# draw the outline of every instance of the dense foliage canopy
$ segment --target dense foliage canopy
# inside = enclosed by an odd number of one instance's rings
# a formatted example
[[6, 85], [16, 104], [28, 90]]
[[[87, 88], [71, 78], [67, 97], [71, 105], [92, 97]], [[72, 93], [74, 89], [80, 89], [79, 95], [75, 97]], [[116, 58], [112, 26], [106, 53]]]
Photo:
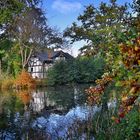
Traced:
[[62, 84], [79, 83], [84, 83], [93, 82], [103, 74], [104, 70], [105, 63], [103, 58], [102, 58], [98, 56], [98, 57], [95, 58], [91, 57], [90, 58], [86, 57], [77, 58], [69, 61], [64, 61], [56, 62], [53, 67], [49, 69], [47, 77], [47, 83], [50, 85]]
[[[86, 102], [90, 105], [101, 105], [101, 111], [95, 114], [95, 116], [91, 122], [87, 127], [87, 129], [91, 128], [89, 133], [93, 133], [96, 139], [112, 139], [117, 140], [126, 139], [130, 140], [139, 139], [140, 134], [139, 131], [139, 124], [140, 120], [139, 116], [140, 110], [139, 111], [140, 103], [140, 61], [140, 0], [133, 0], [132, 4], [119, 5], [116, 0], [110, 0], [109, 4], [102, 1], [98, 8], [91, 4], [86, 7], [82, 14], [77, 18], [80, 24], [74, 23], [64, 31], [64, 36], [69, 38], [72, 42], [84, 40], [88, 43], [80, 49], [81, 53], [78, 58], [68, 61], [63, 61], [57, 62], [54, 66], [49, 69], [48, 73], [47, 84], [51, 85], [72, 83], [91, 82], [97, 85], [85, 90], [88, 97]], [[38, 6], [40, 0], [1, 0], [0, 3], [0, 59], [0, 70], [6, 71], [15, 75], [27, 66], [29, 58], [34, 51], [38, 51], [39, 46], [54, 45], [62, 44], [63, 40], [57, 32], [48, 26], [46, 18], [43, 12]], [[109, 108], [109, 106], [112, 102], [115, 103], [115, 107]], [[23, 81], [19, 77], [19, 82]]]
[[[88, 45], [81, 47], [81, 54], [88, 56], [95, 56], [99, 54], [103, 57], [106, 63], [105, 72], [101, 78], [96, 80], [96, 86], [93, 87], [86, 90], [88, 97], [88, 101], [90, 105], [102, 105], [101, 119], [97, 114], [97, 119], [94, 118], [94, 133], [97, 134], [95, 138], [100, 139], [138, 139], [139, 135], [139, 129], [137, 124], [139, 121], [138, 115], [139, 113], [139, 107], [140, 77], [139, 73], [140, 63], [140, 15], [140, 0], [134, 0], [130, 7], [127, 5], [118, 5], [116, 0], [110, 0], [110, 3], [108, 4], [102, 2], [98, 8], [97, 8], [92, 5], [87, 6], [83, 14], [78, 17], [78, 21], [82, 22], [80, 26], [75, 23], [70, 27], [66, 29], [65, 34], [66, 36], [71, 38], [72, 42], [82, 40], [89, 42]], [[108, 109], [108, 103], [111, 99], [110, 96], [116, 100], [116, 106], [115, 110]], [[106, 124], [106, 127], [103, 126]], [[131, 10], [128, 8], [132, 8]]]
[[[64, 40], [61, 35], [56, 29], [52, 28], [48, 25], [47, 19], [45, 16], [45, 14], [39, 6], [39, 5], [41, 1], [39, 0], [21, 0], [23, 1], [17, 0], [4, 0], [0, 1], [0, 54], [0, 72], [2, 69], [2, 71], [16, 75], [22, 70], [20, 69], [26, 69], [28, 65], [28, 62], [32, 54], [37, 51], [41, 50], [46, 47], [55, 46], [60, 46], [63, 44]], [[7, 71], [4, 70], [7, 69]]]

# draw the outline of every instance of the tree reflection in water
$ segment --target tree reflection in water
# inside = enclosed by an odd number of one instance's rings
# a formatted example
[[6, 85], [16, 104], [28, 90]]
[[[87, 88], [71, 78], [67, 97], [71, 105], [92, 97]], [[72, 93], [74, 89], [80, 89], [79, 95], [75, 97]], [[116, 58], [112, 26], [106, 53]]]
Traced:
[[10, 91], [6, 93], [5, 92], [1, 93], [0, 94], [0, 139], [2, 139], [5, 137], [12, 139], [21, 139], [21, 138], [25, 139], [31, 137], [36, 137], [37, 133], [37, 135], [41, 134], [40, 138], [42, 137], [46, 137], [43, 132], [39, 134], [38, 133], [39, 130], [32, 129], [32, 122], [37, 118], [42, 116], [46, 118], [47, 119], [52, 113], [55, 114], [61, 114], [59, 115], [65, 114], [71, 109], [76, 107], [77, 105], [81, 105], [85, 103], [85, 97], [84, 90], [90, 85], [77, 85], [73, 86], [65, 86], [53, 87], [49, 87], [46, 89], [39, 89], [32, 91], [19, 91], [14, 92]]

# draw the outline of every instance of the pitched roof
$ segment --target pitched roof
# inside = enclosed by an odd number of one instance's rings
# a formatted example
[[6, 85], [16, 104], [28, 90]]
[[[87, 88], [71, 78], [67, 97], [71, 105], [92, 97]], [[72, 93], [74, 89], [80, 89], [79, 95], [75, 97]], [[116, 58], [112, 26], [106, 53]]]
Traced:
[[53, 59], [62, 55], [63, 56], [67, 59], [73, 59], [73, 57], [68, 53], [66, 53], [62, 51], [57, 51], [53, 53], [52, 59]]
[[40, 53], [39, 53], [35, 55], [35, 56], [39, 58], [39, 60], [43, 62], [44, 61], [48, 59], [48, 54], [44, 52]]
[[61, 56], [61, 55], [65, 57], [67, 59], [73, 59], [73, 57], [68, 53], [62, 52], [64, 51], [55, 51], [53, 52], [44, 52], [36, 53], [34, 56], [38, 57], [40, 61], [44, 62], [45, 61], [51, 61], [52, 59], [52, 61], [57, 57]]

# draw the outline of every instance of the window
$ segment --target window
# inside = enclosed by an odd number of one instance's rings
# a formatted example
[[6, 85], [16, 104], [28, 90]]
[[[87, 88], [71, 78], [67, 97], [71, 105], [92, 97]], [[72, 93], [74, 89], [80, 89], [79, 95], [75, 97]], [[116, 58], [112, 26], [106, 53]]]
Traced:
[[55, 60], [65, 60], [65, 57], [61, 56], [58, 57], [57, 56]]
[[33, 68], [31, 68], [31, 72], [33, 72]]

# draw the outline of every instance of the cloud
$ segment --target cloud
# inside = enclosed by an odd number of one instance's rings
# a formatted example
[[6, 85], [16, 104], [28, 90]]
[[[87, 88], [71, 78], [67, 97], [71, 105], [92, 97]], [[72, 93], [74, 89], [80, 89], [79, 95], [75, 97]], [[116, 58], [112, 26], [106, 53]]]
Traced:
[[72, 13], [70, 12], [75, 12], [81, 9], [82, 7], [81, 3], [77, 2], [69, 2], [65, 0], [55, 0], [52, 5], [52, 7], [53, 9], [58, 11], [59, 12], [63, 14]]

